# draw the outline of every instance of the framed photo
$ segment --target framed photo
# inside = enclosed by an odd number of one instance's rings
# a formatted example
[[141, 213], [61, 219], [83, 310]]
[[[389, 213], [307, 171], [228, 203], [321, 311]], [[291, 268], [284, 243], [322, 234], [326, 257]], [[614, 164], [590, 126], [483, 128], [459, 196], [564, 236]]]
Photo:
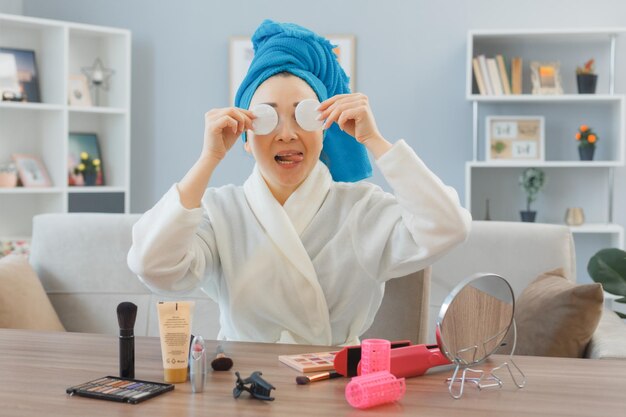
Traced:
[[50, 187], [52, 184], [45, 167], [42, 161], [37, 157], [33, 155], [21, 154], [13, 154], [12, 157], [15, 163], [21, 183], [25, 187]]
[[[230, 104], [234, 103], [235, 95], [248, 70], [254, 56], [254, 51], [251, 38], [243, 36], [230, 37], [229, 54], [229, 74], [230, 96]], [[327, 35], [326, 38], [336, 47], [334, 51], [338, 58], [338, 61], [350, 79], [350, 87], [351, 91], [355, 91], [356, 86], [355, 81], [355, 69], [356, 65], [355, 52], [355, 37], [351, 35]]]
[[[40, 97], [38, 73], [35, 58], [35, 52], [32, 50], [26, 50], [0, 47], [0, 89], [2, 89], [2, 99], [14, 101], [37, 102], [41, 101]], [[17, 77], [18, 91], [15, 91], [14, 81]]]
[[530, 63], [532, 88], [532, 94], [541, 95], [548, 95], [563, 94], [560, 72], [560, 62], [543, 63], [534, 61]]
[[87, 77], [83, 74], [70, 74], [68, 81], [68, 99], [69, 105], [73, 106], [88, 107], [92, 106], [91, 97], [87, 82]]
[[70, 132], [68, 140], [68, 161], [67, 165], [68, 173], [68, 185], [73, 186], [81, 186], [86, 185], [83, 176], [74, 174], [74, 168], [80, 164], [81, 160], [80, 156], [82, 152], [86, 152], [91, 160], [100, 159], [100, 169], [97, 174], [95, 181], [95, 185], [100, 186], [105, 184], [104, 175], [104, 168], [98, 138], [96, 133], [82, 133]]
[[0, 53], [0, 100], [5, 101], [21, 101], [23, 96], [20, 87], [18, 77], [17, 64], [14, 55], [6, 53]]
[[517, 161], [521, 162], [530, 161], [543, 161], [545, 157], [544, 131], [545, 119], [541, 116], [488, 116], [486, 119], [486, 161]]

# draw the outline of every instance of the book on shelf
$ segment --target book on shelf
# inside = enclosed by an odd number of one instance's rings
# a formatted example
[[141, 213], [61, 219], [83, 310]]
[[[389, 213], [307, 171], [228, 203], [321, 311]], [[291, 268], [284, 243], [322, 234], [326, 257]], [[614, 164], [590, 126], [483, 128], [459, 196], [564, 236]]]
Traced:
[[522, 79], [523, 81], [522, 66], [522, 58], [518, 57], [514, 57], [511, 61], [511, 90], [512, 94], [522, 94], [523, 88]]
[[480, 95], [486, 95], [487, 91], [485, 86], [483, 77], [482, 73], [480, 69], [480, 65], [477, 57], [472, 59], [473, 72], [474, 76], [478, 89]]
[[498, 66], [500, 78], [502, 84], [504, 95], [510, 95], [511, 93], [509, 78], [504, 58], [502, 55], [496, 55], [496, 59]]
[[486, 58], [487, 65], [492, 86], [493, 94], [497, 96], [503, 95], [503, 90], [498, 70], [497, 64], [495, 58]]
[[491, 84], [491, 82], [489, 74], [487, 67], [486, 58], [484, 55], [479, 55], [478, 57], [479, 67], [480, 65], [480, 70], [487, 95], [493, 95], [494, 93]]

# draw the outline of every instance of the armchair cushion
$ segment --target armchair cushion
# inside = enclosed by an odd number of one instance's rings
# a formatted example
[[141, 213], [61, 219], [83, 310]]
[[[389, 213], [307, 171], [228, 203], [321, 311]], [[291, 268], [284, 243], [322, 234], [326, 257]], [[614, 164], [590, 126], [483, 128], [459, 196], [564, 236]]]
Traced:
[[557, 269], [543, 274], [535, 280], [523, 291], [516, 304], [515, 313], [517, 328], [517, 341], [516, 354], [524, 355], [566, 357], [583, 357], [585, 350], [593, 335], [602, 314], [603, 304], [603, 292], [600, 284], [593, 284], [577, 285], [565, 278], [563, 269]]
[[593, 359], [622, 359], [626, 358], [626, 328], [622, 321], [616, 313], [605, 308], [603, 312], [597, 328], [587, 348], [586, 356]]
[[26, 257], [21, 255], [10, 255], [0, 259], [0, 328], [9, 328], [39, 330], [61, 331], [65, 330], [56, 313], [36, 274], [30, 266]]

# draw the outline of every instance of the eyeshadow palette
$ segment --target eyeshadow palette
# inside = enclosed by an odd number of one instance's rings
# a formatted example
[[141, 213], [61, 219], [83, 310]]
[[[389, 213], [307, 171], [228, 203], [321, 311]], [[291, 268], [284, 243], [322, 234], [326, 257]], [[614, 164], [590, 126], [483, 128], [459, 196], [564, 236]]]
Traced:
[[312, 372], [318, 372], [334, 370], [334, 360], [337, 350], [332, 352], [307, 353], [294, 355], [281, 355], [278, 357], [279, 361], [303, 373]]
[[67, 388], [66, 392], [71, 395], [77, 395], [92, 398], [135, 404], [174, 389], [174, 384], [169, 384], [159, 383], [119, 377], [107, 376], [72, 387]]

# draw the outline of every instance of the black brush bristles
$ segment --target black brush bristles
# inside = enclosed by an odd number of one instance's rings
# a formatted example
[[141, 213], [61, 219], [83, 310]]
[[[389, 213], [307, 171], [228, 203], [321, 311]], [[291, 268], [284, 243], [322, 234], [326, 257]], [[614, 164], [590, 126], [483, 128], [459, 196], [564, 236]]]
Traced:
[[233, 360], [225, 355], [221, 345], [218, 345], [216, 352], [216, 357], [212, 360], [211, 365], [212, 369], [216, 371], [227, 371], [231, 369], [233, 365]]
[[135, 321], [136, 321], [137, 307], [134, 303], [130, 302], [121, 302], [117, 307], [117, 312], [118, 322], [120, 330], [130, 330], [134, 329]]

